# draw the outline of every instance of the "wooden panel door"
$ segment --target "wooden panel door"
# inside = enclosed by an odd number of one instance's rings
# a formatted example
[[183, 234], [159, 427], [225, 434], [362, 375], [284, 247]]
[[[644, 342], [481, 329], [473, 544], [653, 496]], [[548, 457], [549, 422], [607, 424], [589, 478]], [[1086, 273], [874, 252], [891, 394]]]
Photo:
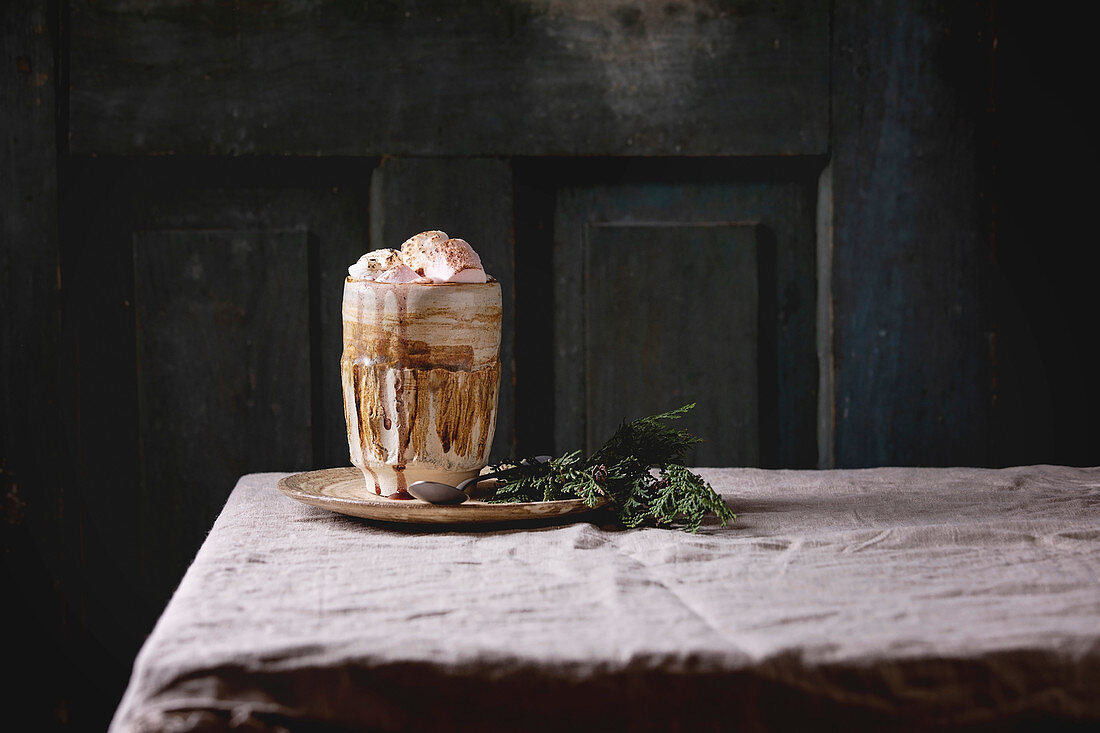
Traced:
[[[760, 433], [760, 402], [770, 407], [775, 395], [761, 395], [761, 359], [770, 368], [775, 355], [764, 355], [759, 332], [774, 327], [762, 305], [772, 293], [765, 281], [774, 274], [768, 266], [768, 244], [758, 225], [748, 223], [701, 222], [686, 224], [593, 224], [584, 231], [585, 301], [583, 306], [585, 362], [586, 451], [596, 450], [625, 419], [655, 413], [693, 401], [697, 407], [686, 419], [686, 425], [706, 441], [687, 455], [692, 466], [760, 465], [761, 455], [775, 448], [760, 445], [776, 437]], [[774, 339], [763, 339], [764, 344], [774, 346]]]
[[[817, 461], [816, 247], [815, 224], [817, 160], [779, 165], [779, 179], [755, 180], [752, 168], [728, 162], [717, 166], [648, 164], [618, 175], [622, 183], [563, 186], [557, 193], [554, 223], [554, 436], [557, 450], [596, 447], [621, 420], [695, 401], [700, 405], [686, 425], [713, 442], [694, 456], [700, 464], [814, 467]], [[671, 294], [701, 327], [680, 320], [675, 309], [657, 305], [662, 292]]]
[[[78, 431], [81, 500], [69, 507], [82, 524], [81, 551], [85, 624], [110, 649], [135, 649], [164, 605], [241, 473], [348, 464], [339, 379], [341, 289], [347, 266], [368, 246], [369, 180], [378, 161], [85, 160], [74, 161], [63, 209], [71, 234], [64, 250], [69, 326], [79, 338], [78, 361], [72, 361], [74, 430]], [[119, 608], [117, 598], [132, 599]]]
[[174, 547], [191, 547], [209, 531], [209, 519], [224, 506], [227, 483], [245, 473], [275, 470], [299, 470], [313, 462], [311, 362], [310, 272], [307, 231], [170, 230], [137, 232], [134, 236], [134, 284], [140, 460], [140, 497], [144, 505], [142, 527], [148, 539]]

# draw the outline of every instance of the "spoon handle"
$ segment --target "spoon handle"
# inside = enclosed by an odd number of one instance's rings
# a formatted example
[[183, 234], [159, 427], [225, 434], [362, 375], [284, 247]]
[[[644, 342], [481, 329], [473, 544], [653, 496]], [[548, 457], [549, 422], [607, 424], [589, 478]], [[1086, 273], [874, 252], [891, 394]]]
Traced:
[[[477, 483], [483, 480], [487, 480], [504, 476], [513, 469], [509, 468], [487, 474], [479, 475], [462, 482], [455, 487], [460, 491], [465, 492], [468, 487]], [[539, 455], [533, 459], [540, 464], [548, 462], [553, 458], [548, 455]]]
[[461, 482], [456, 488], [460, 491], [464, 492], [471, 486], [475, 485], [481, 481], [501, 477], [508, 472], [505, 470], [479, 475]]

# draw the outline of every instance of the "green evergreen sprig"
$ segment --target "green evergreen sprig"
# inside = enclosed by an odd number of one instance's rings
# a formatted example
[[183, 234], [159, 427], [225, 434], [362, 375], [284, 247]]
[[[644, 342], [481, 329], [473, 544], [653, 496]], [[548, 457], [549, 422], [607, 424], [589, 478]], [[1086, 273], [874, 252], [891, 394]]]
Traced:
[[681, 418], [694, 407], [693, 403], [677, 409], [622, 423], [608, 441], [585, 459], [578, 450], [542, 463], [533, 458], [496, 464], [493, 471], [503, 472], [491, 501], [497, 503], [544, 501], [578, 498], [593, 507], [607, 497], [619, 523], [627, 528], [648, 525], [663, 527], [678, 526], [690, 532], [697, 532], [706, 514], [713, 514], [723, 526], [737, 517], [707, 482], [684, 466], [686, 452], [703, 440], [684, 430], [666, 424]]

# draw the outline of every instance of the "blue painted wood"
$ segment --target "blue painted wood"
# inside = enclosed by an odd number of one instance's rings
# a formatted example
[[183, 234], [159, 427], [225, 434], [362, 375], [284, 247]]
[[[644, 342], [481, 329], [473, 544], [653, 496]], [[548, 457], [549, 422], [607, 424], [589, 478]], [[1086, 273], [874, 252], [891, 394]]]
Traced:
[[978, 165], [978, 122], [986, 100], [982, 72], [988, 68], [979, 8], [930, 2], [879, 6], [873, 14], [857, 4], [838, 4], [834, 20], [833, 60], [834, 112], [832, 175], [834, 183], [833, 302], [835, 326], [835, 446], [837, 467], [884, 465], [982, 465], [991, 462], [994, 334], [991, 292], [992, 261], [987, 229], [981, 226], [983, 212]]

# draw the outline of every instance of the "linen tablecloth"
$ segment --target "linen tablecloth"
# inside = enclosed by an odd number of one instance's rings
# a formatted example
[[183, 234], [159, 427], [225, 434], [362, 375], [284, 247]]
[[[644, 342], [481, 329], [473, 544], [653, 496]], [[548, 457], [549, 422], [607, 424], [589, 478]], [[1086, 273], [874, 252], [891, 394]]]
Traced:
[[699, 469], [741, 517], [730, 527], [707, 526], [697, 534], [655, 529], [619, 530], [585, 521], [553, 527], [483, 531], [422, 530], [374, 524], [298, 504], [276, 490], [279, 473], [243, 476], [135, 662], [132, 678], [112, 724], [112, 731], [239, 729], [342, 730], [624, 729], [635, 730], [757, 729], [838, 723], [850, 728], [1001, 727], [1054, 722], [1100, 724], [1100, 469], [1038, 466], [997, 470], [892, 468], [842, 471]]

